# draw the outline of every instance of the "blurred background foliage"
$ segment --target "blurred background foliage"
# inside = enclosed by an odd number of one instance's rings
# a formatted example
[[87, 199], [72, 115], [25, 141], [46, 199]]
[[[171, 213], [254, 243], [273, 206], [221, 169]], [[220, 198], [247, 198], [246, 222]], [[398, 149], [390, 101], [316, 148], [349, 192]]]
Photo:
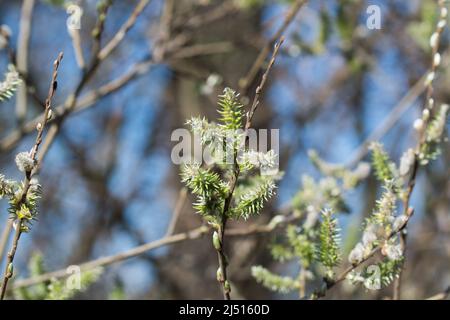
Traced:
[[[35, 274], [43, 262], [47, 271], [125, 250], [164, 236], [180, 189], [179, 168], [170, 161], [172, 129], [183, 127], [186, 118], [203, 114], [210, 119], [216, 118], [216, 96], [228, 85], [252, 99], [257, 80], [244, 87], [240, 81], [250, 69], [258, 54], [282, 23], [292, 1], [236, 0], [175, 0], [170, 25], [170, 40], [185, 35], [181, 46], [141, 72], [118, 90], [102, 97], [90, 106], [69, 116], [45, 160], [40, 177], [44, 189], [39, 218], [31, 232], [23, 237], [17, 258], [16, 275], [20, 278]], [[400, 100], [426, 72], [430, 62], [429, 41], [436, 19], [436, 2], [432, 0], [360, 0], [313, 0], [299, 12], [285, 32], [286, 40], [254, 120], [255, 128], [280, 128], [280, 166], [285, 173], [276, 197], [256, 221], [265, 222], [293, 200], [294, 209], [302, 205], [302, 199], [313, 195], [298, 191], [304, 183], [322, 192], [326, 185], [314, 181], [322, 176], [308, 156], [308, 150], [313, 149], [326, 161], [355, 168], [355, 150], [384, 120]], [[217, 264], [209, 239], [198, 239], [155, 250], [125, 262], [106, 267], [91, 286], [73, 298], [161, 298], [220, 298], [221, 293], [215, 280]], [[422, 298], [443, 290], [450, 282], [450, 168], [450, 149], [447, 142], [439, 159], [420, 173], [412, 202], [417, 211], [410, 226], [403, 289], [404, 298]], [[35, 90], [29, 94], [25, 119], [17, 119], [14, 99], [0, 104], [0, 139], [4, 139], [16, 129], [42, 112], [42, 105], [36, 102], [45, 98], [53, 60], [59, 51], [64, 51], [55, 103], [60, 105], [73, 90], [81, 77], [66, 24], [68, 0], [36, 1], [32, 15], [27, 77]], [[80, 95], [119, 77], [138, 63], [153, 57], [163, 35], [160, 24], [165, 1], [153, 0], [146, 8], [118, 48], [103, 62]], [[234, 298], [284, 298], [265, 289], [251, 277], [251, 265], [261, 264], [284, 275], [297, 274], [298, 263], [279, 264], [271, 259], [268, 248], [284, 231], [277, 234], [230, 239], [227, 250], [231, 261], [229, 272]], [[380, 190], [372, 173], [367, 180], [335, 198], [335, 204], [348, 213], [339, 216], [345, 248], [351, 248], [359, 238], [361, 221], [369, 215]], [[419, 96], [381, 140], [393, 159], [399, 159], [403, 150], [415, 143], [412, 122], [419, 116], [423, 101]], [[102, 44], [106, 43], [131, 14], [138, 1], [114, 1], [106, 16]], [[89, 62], [93, 40], [91, 34], [96, 22], [96, 0], [74, 1], [83, 8], [80, 33], [83, 54]], [[17, 49], [22, 1], [2, 0], [0, 4], [0, 24], [9, 26], [11, 48]], [[21, 178], [14, 166], [14, 154], [31, 147], [33, 136], [25, 134], [16, 144], [0, 150], [1, 173], [13, 178]], [[444, 63], [435, 86], [437, 101], [449, 103], [448, 32], [441, 43]], [[386, 291], [366, 291], [344, 284], [332, 290], [330, 298], [384, 298]], [[175, 231], [185, 231], [201, 224], [186, 200]], [[366, 8], [372, 4], [381, 6], [382, 30], [368, 30]], [[5, 73], [11, 60], [6, 49], [0, 52], [0, 70]], [[42, 297], [64, 295], [54, 282], [52, 292], [21, 293]], [[1, 202], [0, 227], [7, 221], [7, 204]], [[31, 256], [35, 267], [26, 269]], [[244, 227], [250, 222], [230, 226]]]

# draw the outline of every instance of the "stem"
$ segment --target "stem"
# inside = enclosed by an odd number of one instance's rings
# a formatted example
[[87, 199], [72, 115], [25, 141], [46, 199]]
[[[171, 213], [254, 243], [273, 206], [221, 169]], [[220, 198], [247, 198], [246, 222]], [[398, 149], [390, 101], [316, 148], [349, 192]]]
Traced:
[[21, 230], [22, 224], [22, 220], [21, 218], [18, 222], [14, 236], [13, 244], [12, 245], [11, 249], [8, 253], [7, 258], [4, 274], [3, 281], [1, 285], [0, 292], [0, 300], [4, 299], [8, 283], [10, 279], [13, 275], [13, 273], [11, 269], [17, 249], [19, 240], [22, 232]]
[[222, 287], [223, 295], [225, 300], [231, 300], [230, 292], [231, 292], [230, 284], [229, 284], [227, 276], [227, 263], [228, 265], [227, 259], [224, 253], [224, 242], [225, 228], [227, 220], [225, 216], [222, 221], [221, 226], [217, 229], [219, 240], [219, 246], [216, 248], [217, 252], [219, 265], [220, 273], [218, 280]]
[[[225, 300], [230, 300], [230, 288], [227, 276], [227, 260], [223, 250], [224, 246], [225, 232], [228, 214], [236, 185], [240, 174], [240, 169], [237, 160], [238, 150], [235, 150], [234, 155], [234, 175], [232, 176], [232, 180], [230, 184], [230, 191], [225, 201], [220, 224], [217, 229], [219, 238], [219, 242], [216, 248], [218, 255], [219, 267], [221, 275], [218, 279], [222, 286]], [[243, 144], [238, 147], [246, 148], [247, 137], [248, 139], [247, 133], [251, 126], [252, 119], [260, 101], [260, 97], [267, 80], [268, 75], [275, 61], [275, 59], [284, 40], [284, 36], [281, 36], [278, 42], [274, 46], [273, 52], [271, 58], [258, 86], [257, 86], [254, 98], [250, 110], [249, 110], [244, 128], [244, 132], [243, 136], [245, 137]]]
[[[19, 208], [27, 202], [27, 197], [31, 184], [31, 180], [35, 172], [38, 165], [37, 154], [43, 138], [43, 134], [47, 123], [50, 117], [52, 99], [55, 93], [57, 85], [57, 76], [60, 63], [63, 57], [63, 53], [60, 53], [54, 62], [53, 67], [52, 79], [45, 104], [44, 120], [37, 128], [38, 131], [34, 145], [30, 152], [30, 156], [34, 163], [33, 167], [25, 173], [25, 178], [23, 182], [23, 188], [19, 197], [17, 207]], [[8, 253], [3, 279], [0, 289], [0, 300], [3, 300], [5, 296], [8, 283], [13, 274], [13, 264], [18, 245], [19, 240], [22, 233], [22, 226], [24, 218], [17, 219], [17, 224], [11, 249]]]
[[10, 219], [9, 218], [4, 228], [0, 237], [0, 265], [3, 260], [6, 247], [9, 241], [10, 236], [13, 225], [13, 221]]
[[245, 94], [247, 90], [251, 85], [253, 81], [257, 75], [263, 64], [266, 57], [269, 53], [271, 48], [282, 36], [291, 23], [295, 18], [302, 7], [306, 4], [307, 0], [298, 0], [294, 2], [286, 15], [282, 24], [280, 27], [261, 50], [254, 63], [246, 75], [239, 82], [240, 89], [242, 94]]
[[[129, 249], [113, 255], [102, 257], [86, 262], [79, 264], [82, 271], [91, 270], [99, 267], [103, 267], [121, 262], [138, 256], [160, 247], [201, 238], [212, 230], [207, 226], [202, 226], [191, 230], [172, 235], [169, 235], [157, 240]], [[270, 223], [261, 225], [257, 224], [252, 225], [246, 228], [234, 228], [228, 230], [227, 235], [234, 237], [246, 237], [252, 235], [268, 234], [277, 229], [288, 224], [297, 221], [299, 218], [295, 213], [287, 216], [282, 220], [275, 223]], [[44, 282], [48, 281], [53, 278], [59, 279], [69, 276], [66, 272], [67, 268], [63, 268], [58, 270], [46, 273], [38, 276], [25, 279], [19, 279], [14, 282], [13, 289], [17, 289], [27, 287]]]
[[[412, 193], [414, 189], [419, 165], [421, 149], [426, 142], [426, 129], [430, 119], [430, 117], [424, 119], [423, 128], [419, 131], [419, 136], [414, 155], [414, 161], [412, 171], [407, 186], [407, 192], [403, 204], [403, 214], [406, 214], [409, 209], [409, 206]], [[439, 45], [441, 36], [445, 26], [439, 26], [439, 22], [433, 35], [437, 35], [436, 42], [432, 45], [431, 66], [429, 72], [434, 74], [436, 72], [438, 65], [435, 61], [435, 56], [439, 51]], [[433, 106], [432, 98], [433, 96], [433, 79], [427, 83], [426, 89], [426, 93], [424, 110], [427, 109], [431, 113]], [[396, 300], [400, 298], [401, 281], [404, 264], [403, 261], [398, 277], [395, 281], [393, 291], [393, 299]], [[406, 230], [403, 230], [401, 234], [401, 239], [400, 239], [403, 251], [406, 249]], [[438, 5], [442, 15], [442, 10], [446, 8], [444, 0], [439, 0]], [[439, 21], [445, 20], [447, 16], [439, 16]]]
[[306, 271], [304, 266], [301, 266], [301, 267], [298, 279], [299, 283], [299, 299], [303, 299], [305, 297], [306, 293]]

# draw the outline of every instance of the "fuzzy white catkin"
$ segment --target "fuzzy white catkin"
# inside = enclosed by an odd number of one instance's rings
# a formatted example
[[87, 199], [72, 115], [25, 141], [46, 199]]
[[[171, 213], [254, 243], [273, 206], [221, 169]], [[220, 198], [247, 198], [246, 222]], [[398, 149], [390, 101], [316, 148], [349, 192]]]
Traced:
[[430, 38], [430, 46], [433, 48], [437, 47], [438, 42], [439, 38], [439, 34], [436, 32], [434, 32]]
[[20, 172], [29, 172], [33, 169], [34, 165], [34, 161], [33, 160], [28, 152], [22, 152], [18, 154], [17, 153], [15, 160], [17, 166]]
[[422, 117], [424, 121], [427, 121], [428, 120], [430, 116], [430, 112], [429, 109], [424, 109], [422, 113]]
[[401, 258], [403, 254], [403, 251], [401, 245], [397, 244], [399, 245], [387, 245], [385, 250], [387, 257], [391, 260], [397, 260]]
[[437, 25], [437, 26], [439, 29], [443, 29], [446, 25], [446, 20], [443, 19], [439, 21]]
[[364, 256], [364, 253], [365, 249], [362, 243], [358, 243], [355, 247], [350, 253], [348, 259], [351, 264], [355, 264], [359, 263], [363, 260]]
[[445, 19], [447, 17], [448, 13], [448, 12], [447, 8], [443, 7], [444, 8], [441, 8], [440, 14], [441, 18]]
[[410, 147], [402, 156], [400, 162], [399, 170], [399, 174], [402, 176], [404, 176], [409, 173], [410, 170], [414, 162], [415, 154], [414, 155], [414, 150], [411, 148]]
[[425, 86], [427, 86], [431, 84], [435, 77], [435, 72], [433, 71], [431, 72], [429, 72], [425, 81]]
[[415, 130], [420, 132], [420, 130], [421, 132], [424, 126], [424, 123], [422, 119], [416, 119], [414, 122], [413, 126]]
[[373, 228], [367, 228], [364, 232], [362, 237], [362, 241], [364, 246], [368, 246], [372, 244], [373, 242], [377, 240], [377, 237], [375, 233], [372, 229]]
[[433, 63], [435, 67], [436, 65], [436, 67], [440, 65], [441, 61], [441, 57], [440, 53], [436, 53], [434, 56]]

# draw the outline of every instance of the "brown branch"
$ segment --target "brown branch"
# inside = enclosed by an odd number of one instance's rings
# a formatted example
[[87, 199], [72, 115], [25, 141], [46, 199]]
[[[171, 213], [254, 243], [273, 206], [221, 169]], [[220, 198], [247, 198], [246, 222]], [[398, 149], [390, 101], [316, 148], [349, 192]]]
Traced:
[[198, 44], [183, 48], [179, 52], [175, 52], [171, 57], [171, 59], [183, 59], [201, 55], [207, 55], [225, 53], [232, 51], [234, 47], [230, 42], [212, 42], [214, 43]]
[[245, 94], [253, 82], [264, 62], [271, 49], [276, 42], [284, 33], [302, 7], [307, 3], [307, 0], [296, 0], [292, 5], [289, 11], [286, 15], [284, 20], [281, 26], [269, 40], [260, 52], [252, 66], [246, 76], [242, 78], [239, 82], [240, 91]]
[[[403, 200], [403, 214], [407, 213], [409, 209], [410, 200], [415, 187], [416, 178], [420, 164], [420, 154], [422, 149], [426, 142], [426, 129], [431, 117], [427, 117], [423, 119], [423, 125], [419, 132], [419, 136], [414, 154], [414, 162], [412, 168], [412, 172], [407, 183], [407, 190], [405, 198]], [[434, 104], [433, 98], [433, 82], [435, 73], [440, 62], [436, 62], [435, 58], [439, 51], [440, 40], [446, 24], [442, 25], [437, 23], [436, 29], [432, 37], [436, 35], [435, 42], [431, 41], [431, 61], [429, 75], [432, 74], [433, 78], [428, 80], [426, 86], [426, 93], [424, 111], [428, 110], [431, 115]], [[403, 261], [401, 267], [399, 274], [399, 276], [395, 281], [393, 295], [394, 299], [400, 299], [400, 293], [402, 274], [404, 265]], [[439, 15], [439, 22], [443, 21], [446, 22], [447, 15], [445, 0], [439, 0], [438, 5], [441, 15]], [[403, 250], [406, 250], [406, 235], [401, 238]], [[445, 9], [445, 16], [441, 16], [443, 13]]]
[[427, 298], [425, 299], [428, 300], [446, 300], [450, 295], [450, 285], [446, 290], [442, 292]]
[[[230, 186], [230, 190], [228, 195], [224, 202], [224, 206], [220, 223], [217, 228], [218, 238], [216, 247], [218, 258], [220, 272], [219, 275], [218, 280], [222, 287], [224, 298], [226, 300], [230, 300], [230, 285], [227, 278], [227, 260], [224, 251], [225, 232], [228, 216], [228, 214], [236, 185], [240, 174], [240, 169], [237, 163], [237, 152], [234, 153], [234, 173], [231, 179]], [[267, 80], [267, 77], [274, 63], [280, 47], [284, 41], [284, 37], [282, 35], [280, 39], [275, 45], [273, 52], [267, 68], [262, 77], [261, 81], [256, 90], [253, 102], [247, 116], [243, 136], [247, 138], [247, 133], [250, 127], [253, 116], [259, 104], [259, 100], [263, 89]], [[246, 140], [244, 140], [241, 147], [245, 147]]]
[[247, 115], [247, 118], [245, 126], [245, 131], [249, 131], [248, 130], [251, 126], [251, 122], [253, 118], [255, 112], [260, 102], [260, 97], [263, 89], [266, 83], [268, 75], [275, 61], [276, 57], [278, 54], [280, 48], [284, 41], [284, 37], [282, 35], [279, 39], [279, 40], [276, 44], [275, 42], [273, 53], [265, 72], [264, 73], [261, 79], [260, 83], [256, 89], [255, 95], [253, 100], [251, 108]]
[[135, 25], [137, 18], [141, 15], [143, 11], [150, 2], [150, 0], [139, 0], [141, 1], [137, 4], [132, 13], [125, 23], [122, 25], [118, 31], [109, 42], [105, 45], [103, 49], [101, 49], [97, 56], [98, 60], [102, 61], [103, 60], [110, 55], [123, 40], [130, 29]]
[[104, 25], [106, 20], [106, 16], [109, 9], [112, 4], [112, 0], [106, 0], [102, 2], [101, 1], [101, 5], [98, 9], [98, 15], [96, 23], [94, 28], [92, 31], [92, 35], [94, 42], [93, 41], [92, 51], [92, 55], [93, 57], [97, 57], [101, 49], [101, 41], [104, 30]]
[[71, 113], [76, 106], [80, 94], [85, 85], [87, 84], [99, 66], [120, 43], [124, 38], [127, 32], [133, 27], [136, 22], [137, 17], [141, 14], [145, 7], [149, 4], [150, 0], [141, 0], [136, 6], [128, 19], [121, 27], [110, 42], [95, 56], [88, 69], [84, 72], [82, 77], [73, 93], [67, 98], [62, 113], [57, 116], [49, 131], [44, 148], [41, 150], [37, 166], [39, 168], [41, 163], [58, 134], [62, 124], [67, 116]]
[[13, 221], [10, 219], [9, 218], [3, 229], [2, 233], [0, 237], [0, 265], [2, 262], [4, 257], [4, 253], [7, 246], [8, 242], [10, 238], [11, 231], [13, 227]]
[[[28, 63], [29, 43], [31, 27], [32, 15], [34, 7], [35, 1], [33, 0], [24, 0], [21, 8], [20, 29], [18, 40], [17, 50], [16, 57], [16, 65], [17, 69], [20, 73], [24, 75], [24, 78], [27, 78], [28, 68]], [[25, 119], [27, 110], [27, 83], [25, 80], [23, 86], [19, 87], [16, 97], [16, 115], [20, 125]]]
[[[393, 300], [398, 300], [400, 299], [401, 287], [401, 283], [403, 275], [402, 269], [393, 283]], [[403, 232], [400, 232], [400, 245], [402, 252], [405, 252], [406, 248], [407, 238], [407, 234], [405, 231], [401, 231]], [[402, 268], [403, 268], [405, 261], [402, 261]]]
[[175, 230], [179, 217], [181, 213], [187, 197], [187, 190], [186, 188], [182, 188], [179, 192], [175, 206], [175, 208], [172, 214], [172, 217], [166, 232], [166, 236], [169, 236], [173, 234]]
[[[82, 271], [85, 271], [118, 263], [141, 255], [150, 251], [164, 246], [183, 242], [189, 240], [193, 240], [201, 238], [212, 230], [209, 226], [202, 226], [188, 231], [179, 233], [174, 235], [169, 235], [162, 238], [107, 257], [103, 257], [86, 262], [79, 265]], [[298, 215], [292, 214], [285, 216], [280, 216], [265, 225], [252, 225], [246, 228], [237, 228], [228, 230], [226, 235], [234, 237], [244, 237], [252, 235], [268, 234], [281, 227], [287, 224], [295, 221], [299, 219]], [[38, 284], [49, 280], [53, 278], [63, 278], [68, 276], [66, 267], [55, 271], [46, 273], [38, 276], [14, 281], [12, 285], [13, 290]]]
[[[30, 153], [30, 157], [33, 162], [33, 167], [29, 169], [25, 172], [25, 178], [23, 182], [23, 187], [21, 195], [20, 195], [17, 207], [19, 207], [26, 202], [28, 192], [31, 185], [31, 181], [37, 165], [37, 154], [40, 144], [41, 146], [44, 131], [51, 111], [51, 103], [57, 87], [57, 78], [59, 65], [63, 57], [63, 53], [60, 53], [55, 61], [54, 60], [52, 78], [45, 104], [44, 121], [37, 126], [37, 136], [33, 147]], [[23, 218], [19, 218], [17, 221], [17, 225], [15, 231], [12, 246], [7, 256], [6, 265], [0, 290], [0, 300], [4, 300], [9, 279], [13, 276], [13, 264], [19, 241], [23, 230], [22, 229]]]
[[177, 28], [197, 28], [218, 20], [238, 10], [235, 1], [231, 0], [226, 0], [211, 10], [202, 13], [197, 15], [192, 15], [190, 8], [186, 15], [187, 17], [182, 17], [174, 20], [174, 26]]
[[369, 151], [369, 147], [372, 142], [380, 139], [399, 121], [402, 116], [409, 108], [413, 106], [414, 101], [425, 91], [425, 85], [424, 85], [427, 74], [424, 74], [414, 85], [392, 109], [383, 121], [352, 153], [345, 165], [347, 167], [353, 167], [366, 156]]
[[[95, 89], [88, 92], [78, 99], [72, 110], [73, 114], [84, 110], [95, 104], [100, 99], [113, 93], [122, 88], [137, 77], [146, 73], [153, 64], [152, 60], [147, 60], [136, 64], [123, 74], [117, 78]], [[31, 133], [39, 122], [44, 118], [44, 114], [42, 114], [27, 122], [23, 127], [12, 132], [0, 141], [0, 151], [7, 151], [16, 145], [26, 134]], [[52, 122], [66, 112], [68, 107], [65, 103], [54, 108], [54, 117], [49, 121]]]
[[[140, 76], [145, 74], [153, 65], [157, 63], [154, 59], [147, 59], [134, 65], [120, 76], [98, 88], [88, 92], [76, 100], [74, 106], [68, 105], [67, 102], [54, 108], [55, 117], [50, 121], [52, 122], [63, 117], [82, 111], [94, 105], [99, 100], [104, 97], [117, 91], [122, 88], [130, 82]], [[177, 59], [192, 57], [200, 55], [220, 53], [229, 50], [229, 44], [221, 43], [217, 48], [215, 43], [198, 46], [191, 46], [179, 49], [186, 41], [186, 37], [178, 37], [167, 43], [167, 56], [164, 60], [172, 61], [172, 55], [177, 55]], [[12, 148], [27, 134], [33, 131], [36, 126], [43, 118], [42, 114], [29, 121], [20, 128], [15, 130], [0, 140], [0, 151], [4, 152]]]

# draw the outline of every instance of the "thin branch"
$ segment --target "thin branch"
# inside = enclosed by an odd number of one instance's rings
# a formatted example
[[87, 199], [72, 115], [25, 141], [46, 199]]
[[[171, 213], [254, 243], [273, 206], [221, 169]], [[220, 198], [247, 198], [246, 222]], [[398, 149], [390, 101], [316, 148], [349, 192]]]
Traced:
[[[198, 239], [211, 232], [211, 227], [207, 226], [201, 226], [188, 231], [179, 233], [174, 235], [169, 235], [162, 238], [107, 257], [103, 257], [86, 262], [79, 265], [81, 270], [85, 271], [118, 263], [131, 258], [137, 257], [152, 250], [168, 245], [179, 243], [189, 240], [193, 240]], [[234, 237], [244, 237], [252, 235], [268, 234], [285, 225], [293, 222], [299, 219], [299, 215], [293, 215], [281, 216], [275, 221], [274, 220], [264, 225], [255, 224], [245, 228], [237, 228], [228, 230], [226, 235]], [[15, 280], [12, 285], [13, 290], [38, 284], [49, 280], [53, 278], [63, 278], [69, 276], [66, 267], [55, 271], [46, 273], [38, 276], [24, 279]]]
[[264, 73], [261, 79], [260, 83], [256, 89], [255, 95], [253, 100], [251, 108], [247, 115], [247, 118], [245, 126], [245, 131], [249, 131], [248, 130], [251, 126], [251, 122], [253, 118], [255, 112], [260, 102], [260, 97], [263, 89], [267, 80], [268, 75], [275, 61], [276, 57], [278, 54], [280, 48], [284, 41], [284, 37], [282, 35], [277, 43], [275, 43], [273, 53], [270, 60], [265, 72]]
[[[16, 66], [18, 71], [26, 78], [28, 71], [28, 63], [29, 43], [31, 27], [32, 15], [34, 7], [35, 0], [24, 0], [22, 4], [21, 12], [20, 25], [20, 31], [18, 37], [18, 42], [16, 56]], [[20, 125], [25, 119], [27, 111], [27, 84], [25, 80], [23, 86], [19, 87], [16, 97], [16, 115]]]
[[13, 225], [13, 221], [9, 219], [5, 225], [3, 229], [2, 233], [0, 237], [0, 266], [2, 262], [4, 258], [4, 256], [5, 250], [8, 244], [10, 237], [11, 232]]
[[424, 74], [414, 85], [389, 113], [382, 122], [352, 153], [347, 162], [345, 167], [353, 167], [365, 157], [369, 151], [369, 147], [372, 142], [380, 139], [400, 120], [403, 115], [413, 104], [420, 95], [424, 92], [426, 87], [424, 85], [427, 74]]
[[183, 17], [175, 19], [174, 26], [177, 28], [197, 28], [218, 20], [238, 10], [235, 1], [231, 0], [227, 0], [210, 10], [197, 15], [192, 15], [191, 9], [186, 15], [189, 17]]
[[[425, 73], [413, 86], [392, 109], [382, 122], [352, 153], [345, 165], [347, 167], [353, 167], [366, 156], [369, 151], [369, 146], [373, 141], [377, 141], [387, 134], [390, 129], [399, 121], [405, 112], [411, 108], [413, 104], [422, 93], [424, 93], [427, 88], [424, 84], [429, 73]], [[448, 51], [443, 56], [443, 65], [448, 65]]]
[[89, 68], [85, 71], [74, 92], [66, 99], [65, 106], [62, 113], [58, 115], [49, 130], [44, 148], [41, 149], [37, 167], [39, 168], [44, 158], [59, 132], [61, 126], [65, 119], [73, 110], [76, 107], [79, 96], [84, 87], [89, 81], [99, 66], [109, 55], [123, 39], [128, 31], [136, 22], [137, 18], [151, 1], [147, 0], [145, 1], [140, 1], [135, 8], [132, 14], [129, 18], [119, 30], [113, 38], [93, 59]]
[[234, 47], [233, 47], [232, 43], [228, 42], [212, 42], [214, 43], [198, 44], [183, 48], [178, 52], [174, 53], [170, 59], [183, 59], [203, 55], [207, 55], [225, 53], [232, 51]]
[[[236, 186], [240, 173], [239, 165], [237, 165], [237, 154], [235, 151], [234, 158], [234, 173], [231, 179], [230, 190], [228, 195], [224, 202], [224, 206], [221, 218], [221, 221], [217, 229], [218, 236], [217, 247], [216, 247], [218, 258], [220, 272], [219, 275], [218, 280], [222, 287], [224, 298], [226, 300], [230, 300], [230, 286], [227, 277], [227, 260], [224, 251], [225, 230], [226, 228], [228, 213], [233, 196], [234, 190]], [[249, 111], [247, 114], [246, 122], [244, 128], [244, 137], [247, 137], [247, 133], [250, 127], [253, 116], [259, 104], [259, 100], [263, 89], [267, 80], [267, 77], [275, 61], [275, 59], [284, 40], [284, 36], [281, 36], [279, 41], [275, 44], [273, 52], [267, 68], [262, 77], [261, 81], [256, 90], [253, 102]], [[246, 140], [243, 140], [244, 145], [240, 147], [245, 147]]]
[[104, 25], [106, 20], [106, 16], [109, 9], [112, 4], [112, 0], [107, 0], [101, 3], [103, 4], [98, 8], [98, 14], [96, 23], [94, 28], [92, 31], [92, 36], [94, 41], [93, 44], [92, 49], [92, 53], [93, 57], [97, 57], [101, 49], [101, 41], [104, 30]]
[[[427, 78], [426, 89], [425, 105], [423, 111], [428, 110], [431, 115], [434, 104], [433, 95], [434, 88], [433, 87], [434, 76], [440, 63], [436, 61], [436, 55], [438, 55], [439, 50], [440, 40], [446, 24], [447, 12], [445, 0], [439, 0], [438, 2], [440, 14], [439, 18], [439, 23], [437, 23], [435, 31], [431, 38], [435, 37], [435, 41], [431, 41], [431, 62], [428, 76], [433, 75], [431, 79]], [[412, 172], [407, 183], [407, 189], [405, 197], [403, 200], [403, 214], [406, 214], [409, 209], [410, 201], [413, 191], [414, 191], [416, 179], [420, 163], [420, 155], [422, 148], [426, 142], [426, 129], [431, 117], [426, 117], [423, 121], [423, 126], [419, 133], [419, 136], [414, 154], [414, 162], [412, 166]], [[402, 263], [399, 276], [395, 281], [393, 295], [394, 299], [400, 299], [401, 277], [404, 265], [404, 263]], [[402, 238], [402, 244], [403, 250], [406, 250], [406, 236]], [[440, 22], [442, 21], [446, 22], [443, 26]], [[442, 14], [445, 10], [445, 15]]]
[[132, 13], [125, 23], [121, 26], [119, 30], [109, 42], [105, 45], [103, 49], [101, 49], [97, 56], [98, 60], [102, 61], [111, 54], [122, 41], [125, 37], [129, 30], [133, 27], [136, 22], [137, 18], [141, 15], [143, 11], [150, 2], [150, 0], [139, 0], [141, 1], [137, 4]]
[[[136, 64], [123, 74], [117, 78], [107, 83], [96, 89], [90, 91], [83, 95], [77, 102], [75, 106], [72, 110], [72, 113], [76, 113], [86, 109], [95, 104], [97, 101], [106, 96], [113, 93], [122, 88], [137, 77], [146, 73], [153, 64], [152, 60], [147, 60]], [[0, 151], [4, 152], [15, 146], [26, 134], [31, 133], [39, 122], [44, 118], [44, 114], [42, 114], [27, 122], [23, 127], [12, 132], [0, 141]], [[55, 117], [49, 120], [52, 122], [63, 114], [67, 112], [67, 104], [63, 104], [54, 108], [54, 113]]]
[[446, 290], [442, 292], [432, 296], [426, 299], [427, 300], [446, 300], [450, 295], [450, 285]]
[[[393, 300], [398, 300], [400, 299], [401, 287], [401, 283], [403, 275], [402, 269], [397, 277], [394, 281], [393, 288]], [[404, 229], [404, 231], [400, 232], [400, 245], [402, 252], [405, 252], [406, 248], [407, 238], [407, 234]], [[404, 267], [405, 261], [402, 261], [402, 268]]]
[[156, 43], [155, 49], [153, 53], [155, 58], [155, 60], [159, 61], [163, 60], [164, 55], [165, 57], [166, 48], [165, 44], [167, 43], [171, 35], [171, 31], [174, 8], [174, 4], [175, 4], [174, 0], [166, 0], [164, 4], [163, 11], [161, 15], [159, 27], [158, 37]]
[[166, 232], [166, 236], [169, 236], [173, 234], [175, 230], [177, 222], [181, 213], [187, 197], [187, 190], [186, 188], [182, 188], [179, 192], [177, 199], [176, 206], [175, 204], [175, 209], [173, 210], [172, 217]]
[[[18, 207], [20, 208], [23, 203], [25, 203], [29, 189], [31, 185], [31, 178], [33, 177], [37, 163], [37, 153], [42, 142], [43, 134], [51, 112], [51, 105], [57, 86], [57, 78], [59, 65], [63, 57], [63, 53], [60, 53], [55, 61], [54, 60], [52, 78], [45, 105], [44, 119], [42, 123], [37, 126], [37, 136], [33, 148], [31, 149], [30, 156], [33, 162], [33, 167], [25, 172], [25, 178], [23, 182], [23, 187], [22, 192], [19, 198]], [[22, 228], [23, 218], [19, 218], [17, 222], [12, 245], [7, 257], [6, 265], [0, 290], [0, 300], [4, 300], [9, 279], [13, 276], [13, 264], [18, 245], [22, 232]]]
[[240, 91], [244, 94], [253, 82], [259, 71], [262, 67], [266, 58], [276, 41], [283, 35], [287, 28], [291, 23], [294, 19], [300, 10], [307, 2], [307, 0], [296, 0], [292, 5], [285, 17], [285, 18], [281, 26], [269, 40], [260, 52], [254, 63], [245, 77], [242, 78], [239, 82]]

